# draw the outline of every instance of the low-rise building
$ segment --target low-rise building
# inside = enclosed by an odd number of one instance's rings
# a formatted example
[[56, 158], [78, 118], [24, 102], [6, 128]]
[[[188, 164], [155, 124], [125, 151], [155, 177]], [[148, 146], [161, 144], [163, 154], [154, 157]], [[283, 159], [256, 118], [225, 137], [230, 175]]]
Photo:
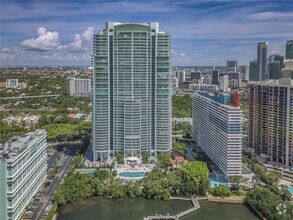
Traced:
[[18, 79], [6, 79], [6, 88], [17, 88], [18, 86]]
[[47, 176], [47, 154], [46, 150], [47, 142], [47, 134], [45, 130], [37, 130], [33, 132], [13, 138], [5, 143], [0, 152], [0, 220], [17, 220], [21, 218], [22, 214], [34, 195], [36, 195]]

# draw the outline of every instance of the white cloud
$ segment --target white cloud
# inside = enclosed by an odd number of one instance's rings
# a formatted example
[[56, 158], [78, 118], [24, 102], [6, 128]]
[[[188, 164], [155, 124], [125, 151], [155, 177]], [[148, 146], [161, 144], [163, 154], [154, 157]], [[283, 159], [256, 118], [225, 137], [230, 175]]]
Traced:
[[59, 42], [59, 36], [58, 32], [54, 32], [48, 31], [44, 27], [40, 27], [37, 31], [37, 37], [35, 38], [31, 38], [23, 41], [21, 44], [22, 47], [28, 50], [37, 51], [41, 52], [44, 51], [50, 51], [55, 49], [59, 49], [62, 47]]
[[91, 42], [92, 41], [94, 28], [92, 27], [88, 27], [82, 34], [83, 38], [88, 42]]

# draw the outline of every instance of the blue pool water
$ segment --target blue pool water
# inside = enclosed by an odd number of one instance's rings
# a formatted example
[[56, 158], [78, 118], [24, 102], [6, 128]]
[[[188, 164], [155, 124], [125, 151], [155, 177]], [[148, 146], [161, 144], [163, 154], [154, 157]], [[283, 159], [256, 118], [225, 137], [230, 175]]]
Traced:
[[210, 182], [211, 186], [216, 186], [223, 185], [228, 186], [228, 183], [225, 181], [221, 181], [217, 180], [216, 176], [214, 174], [210, 174], [209, 179], [210, 177]]
[[287, 189], [292, 195], [293, 193], [293, 187], [288, 187]]
[[143, 178], [145, 174], [144, 172], [123, 172], [118, 175], [125, 178]]

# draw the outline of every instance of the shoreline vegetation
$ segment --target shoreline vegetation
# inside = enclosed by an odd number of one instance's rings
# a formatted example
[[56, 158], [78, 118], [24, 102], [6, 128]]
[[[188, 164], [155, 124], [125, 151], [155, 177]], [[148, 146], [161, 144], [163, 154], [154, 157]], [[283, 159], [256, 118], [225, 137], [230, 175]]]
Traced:
[[[200, 200], [207, 200], [212, 202], [235, 203], [241, 203], [246, 204], [262, 219], [273, 219], [280, 220], [293, 219], [293, 207], [289, 203], [291, 194], [286, 192], [285, 188], [279, 189], [275, 185], [278, 180], [275, 174], [259, 171], [264, 167], [245, 156], [244, 159], [246, 165], [256, 173], [255, 180], [268, 178], [266, 185], [262, 185], [256, 180], [253, 189], [242, 188], [240, 180], [238, 185], [234, 183], [230, 188], [222, 185], [213, 187], [210, 187], [209, 175], [209, 171], [206, 163], [201, 161], [189, 162], [183, 165], [177, 170], [173, 170], [170, 163], [171, 159], [169, 155], [161, 154], [158, 159], [157, 168], [151, 172], [146, 174], [144, 178], [135, 182], [124, 182], [116, 178], [117, 173], [114, 171], [98, 169], [94, 172], [94, 176], [90, 177], [84, 174], [74, 173], [74, 169], [81, 166], [82, 160], [76, 158], [73, 163], [69, 174], [64, 180], [63, 184], [59, 187], [54, 196], [53, 203], [57, 205], [58, 207], [68, 203], [74, 203], [93, 196], [101, 196], [114, 199], [125, 198], [133, 198], [142, 197], [148, 199], [163, 200], [167, 200], [178, 197], [190, 198], [195, 195]], [[280, 204], [286, 204], [286, 210], [281, 213], [275, 208]], [[184, 150], [176, 144], [177, 148], [176, 155], [184, 152]], [[262, 173], [263, 177], [260, 177], [260, 173]], [[272, 191], [273, 189], [278, 191]]]

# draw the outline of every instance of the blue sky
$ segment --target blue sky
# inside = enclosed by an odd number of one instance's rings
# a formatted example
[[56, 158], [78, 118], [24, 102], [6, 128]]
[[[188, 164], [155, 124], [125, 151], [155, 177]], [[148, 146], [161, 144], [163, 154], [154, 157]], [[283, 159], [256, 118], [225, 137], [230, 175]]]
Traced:
[[293, 0], [284, 1], [280, 0], [271, 1], [261, 0], [185, 0], [173, 1], [169, 0], [163, 1], [112, 1], [86, 0], [82, 1], [72, 0], [1, 0], [1, 52], [1, 65], [90, 65], [90, 56], [92, 52], [92, 34], [104, 29], [106, 21], [130, 22], [141, 23], [155, 21], [160, 22], [160, 28], [171, 35], [172, 65], [225, 65], [226, 59], [237, 59], [240, 64], [247, 64], [256, 57], [257, 42], [269, 41], [269, 54], [277, 53], [284, 54], [285, 41], [293, 38]]

